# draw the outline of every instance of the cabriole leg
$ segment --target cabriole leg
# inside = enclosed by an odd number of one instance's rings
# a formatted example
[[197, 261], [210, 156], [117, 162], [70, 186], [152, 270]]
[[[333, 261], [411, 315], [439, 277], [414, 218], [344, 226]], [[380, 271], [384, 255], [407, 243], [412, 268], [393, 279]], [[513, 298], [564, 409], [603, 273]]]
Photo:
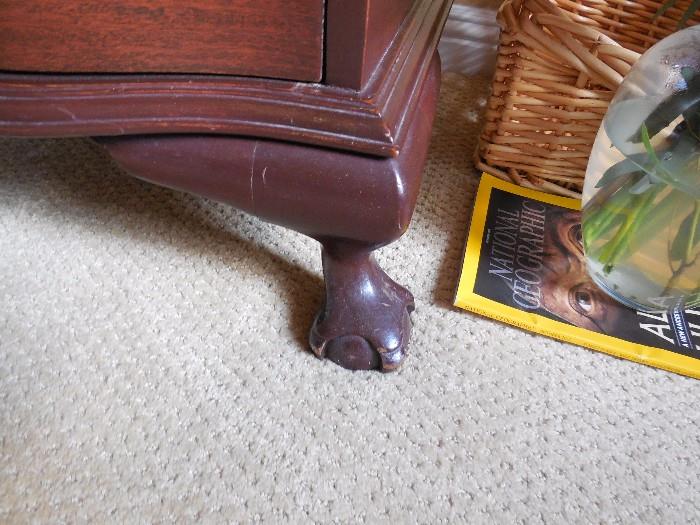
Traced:
[[376, 262], [372, 253], [374, 249], [371, 245], [342, 240], [324, 240], [322, 256], [326, 290], [325, 301], [311, 328], [310, 337], [311, 348], [318, 357], [325, 357], [346, 368], [357, 370], [376, 369], [386, 372], [397, 369], [405, 358], [411, 327], [409, 315], [414, 310], [414, 301], [411, 293], [391, 279]]

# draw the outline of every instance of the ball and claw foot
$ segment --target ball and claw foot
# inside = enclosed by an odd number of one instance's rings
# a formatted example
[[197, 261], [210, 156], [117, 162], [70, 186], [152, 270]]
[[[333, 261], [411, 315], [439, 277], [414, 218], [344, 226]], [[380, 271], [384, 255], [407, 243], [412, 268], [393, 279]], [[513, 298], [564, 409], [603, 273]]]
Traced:
[[410, 314], [415, 308], [413, 296], [410, 292], [395, 282], [381, 269], [372, 256], [372, 248], [346, 243], [324, 243], [323, 262], [326, 285], [326, 300], [312, 326], [309, 339], [312, 350], [320, 358], [327, 358], [345, 368], [356, 370], [367, 370], [378, 369], [383, 372], [395, 371], [405, 359], [411, 328]]

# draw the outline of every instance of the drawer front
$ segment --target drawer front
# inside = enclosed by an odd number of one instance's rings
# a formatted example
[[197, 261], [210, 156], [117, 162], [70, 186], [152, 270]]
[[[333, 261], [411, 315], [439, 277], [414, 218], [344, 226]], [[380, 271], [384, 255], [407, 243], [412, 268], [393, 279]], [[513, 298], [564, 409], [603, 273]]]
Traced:
[[322, 78], [324, 0], [0, 0], [0, 70], [39, 72], [92, 73], [189, 73], [246, 75], [316, 82]]

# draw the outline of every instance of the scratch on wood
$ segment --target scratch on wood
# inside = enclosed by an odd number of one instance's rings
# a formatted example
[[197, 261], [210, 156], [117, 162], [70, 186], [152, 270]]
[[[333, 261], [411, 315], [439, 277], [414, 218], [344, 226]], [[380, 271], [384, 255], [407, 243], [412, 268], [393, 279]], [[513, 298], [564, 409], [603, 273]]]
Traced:
[[254, 184], [254, 170], [256, 154], [258, 145], [259, 145], [259, 141], [256, 140], [253, 150], [251, 163], [250, 176], [250, 193], [251, 205], [253, 213], [255, 212]]
[[55, 106], [57, 110], [64, 114], [70, 116], [73, 121], [77, 121], [78, 119], [76, 115], [74, 113], [67, 109], [63, 107], [59, 106]]

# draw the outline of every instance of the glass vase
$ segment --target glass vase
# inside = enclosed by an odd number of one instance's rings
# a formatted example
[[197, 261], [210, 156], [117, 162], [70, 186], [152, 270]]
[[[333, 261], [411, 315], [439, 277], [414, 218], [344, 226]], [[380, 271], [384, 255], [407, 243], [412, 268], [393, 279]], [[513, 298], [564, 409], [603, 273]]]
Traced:
[[669, 36], [648, 50], [626, 76], [611, 103], [597, 135], [588, 165], [583, 192], [583, 240], [588, 272], [602, 289], [621, 302], [638, 310], [665, 310], [698, 306], [700, 302], [700, 26], [694, 26]]

